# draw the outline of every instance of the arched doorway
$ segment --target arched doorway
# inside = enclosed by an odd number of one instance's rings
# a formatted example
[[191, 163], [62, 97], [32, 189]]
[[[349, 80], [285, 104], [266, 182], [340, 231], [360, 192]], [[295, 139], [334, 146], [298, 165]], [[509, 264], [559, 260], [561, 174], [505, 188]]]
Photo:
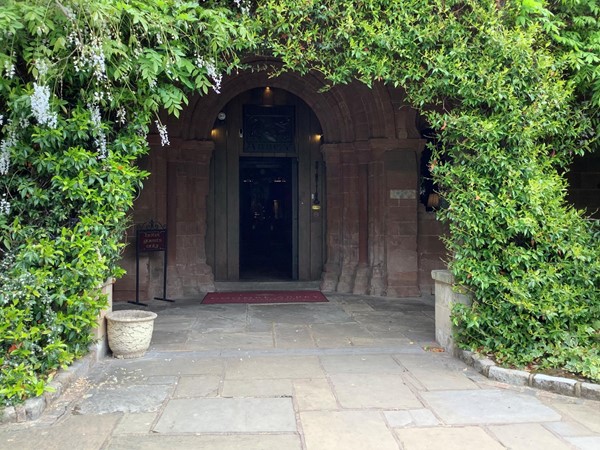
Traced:
[[[442, 267], [441, 257], [445, 251], [438, 237], [442, 227], [419, 201], [419, 163], [425, 140], [420, 136], [417, 112], [406, 104], [403, 90], [377, 83], [371, 88], [359, 83], [327, 89], [318, 74], [288, 73], [272, 78], [263, 70], [239, 73], [223, 80], [222, 93], [193, 97], [179, 118], [166, 120], [171, 144], [168, 148], [161, 147], [159, 136], [150, 136], [151, 153], [141, 163], [151, 174], [134, 207], [135, 225], [154, 219], [168, 226], [169, 237], [167, 294], [173, 298], [200, 298], [203, 292], [216, 290], [215, 281], [318, 280], [323, 291], [397, 297], [415, 296], [432, 288], [430, 269]], [[140, 299], [147, 299], [162, 291], [162, 255], [147, 254], [140, 260]], [[134, 245], [127, 248], [122, 263], [129, 273], [115, 285], [115, 298], [128, 299], [136, 292]], [[287, 140], [259, 126], [288, 129]], [[252, 128], [245, 125], [246, 117], [255, 118], [256, 140], [251, 141]], [[255, 201], [259, 191], [263, 209], [252, 210], [253, 189]], [[286, 128], [286, 118], [291, 114], [293, 126]], [[274, 186], [285, 181], [290, 191]]]
[[215, 281], [253, 281], [320, 280], [325, 258], [325, 237], [324, 167], [320, 149], [321, 125], [312, 111], [302, 99], [285, 90], [265, 86], [248, 90], [235, 97], [219, 112], [211, 134], [215, 146], [211, 163], [210, 180], [207, 208], [207, 231], [206, 240], [207, 264], [212, 267]]

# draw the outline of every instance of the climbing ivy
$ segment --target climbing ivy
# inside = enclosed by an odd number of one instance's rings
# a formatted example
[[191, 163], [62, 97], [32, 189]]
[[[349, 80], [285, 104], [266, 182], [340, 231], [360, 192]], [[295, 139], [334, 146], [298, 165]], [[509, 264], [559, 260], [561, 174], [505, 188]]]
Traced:
[[409, 102], [420, 110], [438, 132], [440, 145], [434, 149], [430, 168], [449, 206], [437, 215], [449, 225], [450, 233], [444, 238], [449, 252], [449, 266], [458, 282], [472, 294], [473, 306], [454, 310], [460, 346], [491, 353], [499, 362], [520, 366], [562, 368], [600, 381], [600, 244], [592, 229], [594, 223], [569, 205], [565, 197], [567, 187], [563, 176], [573, 157], [591, 150], [598, 136], [597, 91], [582, 98], [597, 82], [599, 12], [595, 1], [545, 3], [540, 1], [367, 1], [299, 2], [275, 0], [262, 4], [259, 11], [274, 53], [292, 70], [319, 70], [334, 84], [358, 79], [370, 85], [374, 80], [405, 88]]
[[121, 274], [118, 263], [131, 204], [146, 175], [135, 163], [148, 149], [146, 134], [157, 130], [164, 145], [168, 145], [168, 131], [159, 119], [159, 110], [177, 116], [193, 92], [207, 93], [211, 89], [218, 91], [222, 76], [238, 65], [240, 52], [255, 41], [249, 18], [236, 6], [224, 8], [216, 2], [152, 1], [7, 0], [0, 7], [0, 215], [0, 259], [3, 263], [0, 285], [0, 402], [10, 404], [43, 392], [48, 375], [87, 351], [99, 311], [107, 303], [98, 290], [106, 279]]
[[264, 0], [252, 5], [249, 1], [113, 0], [4, 0], [0, 9], [0, 132], [0, 317], [5, 325], [0, 326], [0, 401], [11, 404], [44, 391], [49, 373], [86, 352], [91, 340], [89, 332], [104, 301], [97, 289], [106, 278], [119, 274], [118, 263], [128, 212], [146, 174], [134, 163], [148, 151], [146, 135], [152, 129], [168, 144], [168, 131], [158, 117], [159, 110], [177, 116], [193, 92], [219, 91], [222, 76], [237, 67], [248, 52], [279, 58], [284, 66], [276, 70], [319, 71], [332, 85], [358, 80], [370, 85], [376, 81], [403, 88], [411, 105], [420, 110], [440, 136], [430, 166], [449, 207], [437, 214], [450, 225], [446, 239], [450, 266], [458, 282], [472, 292], [474, 306], [455, 311], [461, 345], [491, 353], [506, 364], [559, 367], [600, 380], [600, 250], [596, 225], [566, 203], [564, 173], [573, 157], [589, 151], [598, 135], [598, 8], [595, 0], [519, 1], [441, 0]]

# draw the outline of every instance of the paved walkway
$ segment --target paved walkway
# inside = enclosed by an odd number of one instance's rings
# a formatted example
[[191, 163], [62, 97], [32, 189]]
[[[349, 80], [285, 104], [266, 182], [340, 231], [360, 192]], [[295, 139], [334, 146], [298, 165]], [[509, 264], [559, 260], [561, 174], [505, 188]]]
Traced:
[[[0, 426], [0, 449], [106, 449], [307, 450], [526, 449], [600, 449], [600, 402], [572, 398], [526, 388], [507, 386], [489, 380], [449, 355], [435, 351], [432, 299], [389, 299], [336, 295], [329, 295], [330, 303], [271, 305], [202, 305], [191, 301], [168, 304], [153, 301], [148, 309], [158, 312], [151, 349], [144, 358], [129, 360], [104, 359], [93, 367], [87, 378], [78, 381], [35, 422]], [[120, 309], [133, 305], [116, 305]]]

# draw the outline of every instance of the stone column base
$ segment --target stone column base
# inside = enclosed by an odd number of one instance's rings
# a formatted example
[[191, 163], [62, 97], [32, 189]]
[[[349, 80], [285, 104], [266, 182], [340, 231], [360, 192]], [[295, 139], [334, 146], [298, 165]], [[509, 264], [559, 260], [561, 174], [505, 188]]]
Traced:
[[445, 349], [450, 353], [454, 353], [456, 346], [454, 340], [454, 336], [455, 328], [452, 323], [451, 317], [451, 313], [453, 305], [459, 303], [470, 306], [473, 300], [467, 295], [459, 290], [461, 288], [454, 285], [454, 278], [450, 271], [446, 270], [433, 270], [431, 273], [435, 283], [435, 327], [436, 341]]

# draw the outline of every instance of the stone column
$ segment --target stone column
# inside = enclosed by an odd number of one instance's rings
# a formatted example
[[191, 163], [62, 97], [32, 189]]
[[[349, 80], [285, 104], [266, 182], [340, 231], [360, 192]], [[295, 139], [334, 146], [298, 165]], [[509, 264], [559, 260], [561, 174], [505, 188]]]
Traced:
[[376, 296], [386, 296], [387, 278], [385, 260], [385, 178], [384, 163], [382, 159], [383, 152], [374, 150], [368, 169], [368, 234], [369, 266], [370, 272], [369, 279], [368, 294]]
[[207, 198], [209, 189], [210, 161], [215, 143], [208, 141], [187, 140], [180, 143], [178, 148], [170, 150], [167, 175], [167, 226], [169, 234], [169, 263], [167, 296], [172, 297], [192, 297], [204, 292], [214, 291], [214, 280], [212, 270], [206, 263], [206, 251], [205, 244], [206, 232]]
[[341, 293], [351, 293], [353, 290], [359, 256], [359, 177], [356, 150], [354, 144], [340, 144], [342, 163], [342, 181], [341, 185], [342, 195], [342, 224], [341, 228], [342, 238], [342, 250], [341, 271], [337, 288], [337, 291]]
[[418, 252], [417, 246], [418, 224], [417, 215], [418, 207], [418, 175], [416, 150], [413, 143], [407, 142], [403, 147], [385, 153], [384, 158], [385, 163], [386, 193], [386, 246], [387, 296], [403, 297], [420, 296], [420, 291], [418, 285]]
[[368, 144], [366, 141], [363, 145], [356, 145], [358, 165], [358, 194], [356, 199], [358, 206], [358, 264], [352, 293], [359, 295], [368, 293], [369, 289], [369, 279], [371, 270], [369, 264], [369, 165], [368, 165], [370, 157]]
[[341, 187], [342, 183], [341, 172], [341, 161], [340, 152], [338, 144], [323, 144], [321, 148], [326, 167], [326, 196], [327, 200], [326, 223], [326, 244], [327, 254], [321, 281], [321, 290], [328, 292], [334, 292], [337, 288], [341, 267], [341, 245], [342, 202]]

